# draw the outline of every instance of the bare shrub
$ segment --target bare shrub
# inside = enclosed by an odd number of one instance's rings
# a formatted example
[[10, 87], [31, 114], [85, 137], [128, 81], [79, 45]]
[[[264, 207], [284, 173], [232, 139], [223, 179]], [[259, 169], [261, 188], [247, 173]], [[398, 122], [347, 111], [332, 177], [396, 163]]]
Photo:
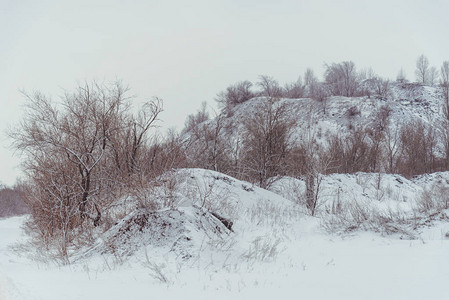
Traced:
[[322, 192], [324, 176], [330, 172], [335, 161], [335, 152], [336, 148], [332, 148], [327, 151], [319, 147], [305, 146], [308, 148], [307, 153], [304, 178], [305, 184], [305, 191], [304, 200], [300, 199], [300, 202], [304, 202], [309, 213], [313, 216], [317, 214], [319, 208], [322, 204]]
[[305, 87], [302, 81], [301, 77], [300, 76], [297, 80], [297, 81], [285, 84], [282, 94], [283, 94], [283, 97], [288, 98], [294, 99], [301, 98], [305, 96]]
[[430, 189], [425, 189], [422, 193], [418, 199], [417, 204], [418, 211], [424, 213], [428, 214], [432, 214], [440, 211], [449, 208], [449, 187], [440, 185], [435, 185]]
[[226, 198], [231, 197], [231, 193], [229, 189], [225, 187], [219, 186], [214, 178], [199, 178], [195, 177], [195, 178], [189, 181], [186, 193], [189, 198], [193, 200], [196, 204], [209, 210], [210, 211], [216, 211], [220, 209], [220, 205], [224, 204]]
[[440, 84], [442, 91], [444, 100], [443, 109], [443, 113], [445, 114], [445, 118], [449, 120], [449, 61], [444, 61], [441, 67], [441, 72], [440, 70], [441, 75], [440, 80]]
[[391, 92], [391, 85], [390, 80], [379, 77], [376, 77], [374, 80], [374, 86], [376, 95], [383, 99], [387, 99], [390, 96]]
[[379, 99], [386, 100], [391, 94], [391, 84], [390, 80], [382, 78], [383, 77], [378, 76], [373, 73], [368, 79], [361, 81], [358, 92], [358, 95], [363, 96], [368, 96], [370, 99], [372, 95]]
[[184, 149], [189, 165], [198, 168], [210, 169], [215, 171], [224, 172], [229, 172], [232, 165], [230, 155], [232, 146], [230, 140], [226, 135], [226, 130], [228, 129], [225, 125], [225, 117], [222, 112], [209, 122], [204, 122], [195, 126], [189, 130], [188, 138], [185, 144]]
[[354, 199], [352, 202], [346, 203], [343, 204], [343, 208], [336, 213], [323, 216], [321, 222], [322, 226], [328, 231], [334, 233], [338, 232], [343, 233], [347, 233], [359, 230], [378, 232], [383, 235], [399, 234], [401, 238], [414, 239], [416, 238], [412, 231], [416, 221], [411, 216], [400, 210], [395, 210], [389, 209], [383, 212], [366, 202], [361, 202]]
[[195, 129], [199, 124], [203, 123], [208, 120], [209, 120], [209, 114], [207, 111], [207, 104], [206, 102], [202, 102], [201, 107], [195, 114], [188, 115], [185, 122], [184, 129], [187, 132]]
[[341, 198], [341, 188], [338, 188], [336, 192], [336, 195], [334, 195], [330, 205], [327, 205], [325, 211], [327, 214], [336, 215], [341, 214], [343, 205]]
[[[157, 189], [161, 184], [159, 177], [163, 175], [161, 175], [152, 180], [148, 180], [148, 178], [141, 176], [134, 176], [134, 183], [132, 189], [130, 189], [129, 196], [135, 204], [132, 208], [148, 208], [152, 210], [156, 210], [161, 208], [162, 204], [158, 195]], [[124, 212], [126, 215], [126, 204]]]
[[159, 264], [150, 260], [146, 246], [144, 249], [145, 259], [143, 265], [149, 269], [151, 271], [150, 276], [152, 277], [161, 283], [167, 284], [171, 283], [171, 282], [165, 272], [164, 269], [166, 267], [165, 264]]
[[155, 183], [157, 184], [156, 188], [151, 190], [154, 192], [153, 197], [156, 197], [160, 199], [159, 202], [160, 207], [174, 209], [179, 205], [180, 201], [184, 200], [182, 196], [180, 191], [181, 187], [181, 183], [185, 180], [186, 175], [181, 175], [175, 170], [170, 170], [159, 177]]
[[371, 166], [375, 163], [372, 156], [375, 149], [371, 147], [370, 135], [364, 130], [358, 129], [353, 131], [347, 137], [336, 136], [332, 137], [329, 146], [329, 156], [331, 156], [331, 162], [330, 169], [335, 172], [342, 173], [369, 172], [375, 170], [371, 170]]
[[242, 161], [248, 181], [255, 182], [262, 188], [267, 188], [278, 175], [283, 175], [286, 169], [287, 163], [286, 158], [291, 146], [289, 137], [294, 123], [288, 117], [288, 108], [286, 104], [275, 98], [269, 98], [260, 105], [255, 113], [244, 122], [245, 129], [244, 134], [244, 139], [241, 150], [242, 156]]
[[416, 64], [415, 76], [416, 74], [416, 79], [418, 83], [427, 84], [429, 83], [429, 63], [428, 59], [425, 55], [421, 54], [417, 59]]
[[405, 125], [401, 128], [400, 137], [402, 153], [399, 168], [399, 172], [407, 177], [419, 174], [432, 173], [434, 170], [436, 162], [436, 148], [437, 142], [435, 129], [430, 126], [426, 126], [422, 121], [416, 121]]
[[279, 82], [272, 77], [270, 76], [265, 75], [261, 75], [259, 76], [259, 80], [257, 83], [260, 89], [259, 94], [260, 96], [273, 97], [278, 98], [283, 97], [283, 92], [282, 88], [279, 84]]
[[25, 214], [29, 212], [29, 210], [24, 201], [23, 193], [23, 189], [21, 185], [18, 185], [12, 188], [6, 187], [0, 187], [0, 218], [21, 215]]
[[444, 169], [449, 171], [449, 61], [444, 61], [441, 70], [440, 84], [441, 90], [443, 96], [442, 111], [444, 115], [444, 119], [441, 123], [440, 128], [441, 136], [441, 140], [443, 145], [444, 157]]
[[290, 157], [292, 166], [291, 170], [295, 172], [293, 175], [299, 179], [303, 179], [305, 184], [305, 193], [302, 195], [297, 195], [295, 202], [304, 203], [309, 213], [314, 216], [320, 204], [320, 195], [323, 176], [325, 174], [329, 171], [333, 163], [335, 147], [327, 151], [317, 142], [317, 136], [319, 133], [313, 125], [316, 116], [316, 112], [312, 105], [307, 112], [306, 119], [306, 127], [300, 139], [301, 142], [294, 147]]
[[249, 249], [241, 256], [249, 261], [256, 262], [262, 262], [271, 261], [275, 260], [278, 255], [282, 250], [279, 247], [281, 243], [280, 239], [276, 239], [272, 240], [272, 238], [259, 236], [251, 242]]
[[267, 201], [262, 200], [251, 207], [247, 208], [246, 214], [250, 220], [253, 224], [270, 226], [275, 227], [284, 227], [289, 225], [292, 220], [297, 220], [301, 216], [303, 212], [300, 206], [285, 206]]
[[245, 80], [246, 81], [241, 81], [229, 86], [225, 91], [221, 92], [217, 95], [216, 100], [226, 113], [226, 114], [230, 115], [232, 108], [238, 104], [242, 103], [256, 96], [252, 89], [253, 84], [249, 81]]
[[396, 78], [396, 81], [400, 83], [407, 83], [408, 81], [406, 77], [405, 71], [401, 68]]
[[313, 70], [311, 68], [307, 68], [304, 74], [304, 84], [306, 88], [313, 84], [314, 83], [318, 81], [318, 80], [315, 75]]
[[400, 160], [401, 153], [402, 149], [401, 140], [401, 127], [398, 125], [393, 127], [389, 126], [385, 126], [383, 132], [383, 145], [382, 147], [384, 155], [384, 167], [387, 173], [397, 173], [398, 171], [397, 167]]
[[330, 86], [332, 95], [341, 96], [351, 97], [356, 96], [360, 82], [358, 73], [357, 73], [355, 65], [352, 61], [346, 61], [339, 63], [325, 64], [325, 80]]
[[428, 212], [435, 209], [437, 205], [436, 200], [435, 202], [434, 195], [428, 190], [424, 190], [418, 202], [418, 209], [423, 212]]
[[310, 213], [313, 217], [315, 215], [320, 204], [320, 198], [321, 186], [323, 179], [323, 175], [318, 170], [318, 166], [314, 165], [310, 165], [308, 169], [310, 169], [306, 175], [306, 189], [305, 200], [306, 206]]
[[439, 72], [436, 67], [432, 66], [429, 70], [428, 83], [430, 86], [434, 86], [438, 81], [439, 76], [440, 76]]
[[330, 96], [331, 96], [331, 92], [328, 85], [315, 81], [310, 84], [309, 89], [309, 97], [317, 101], [321, 104], [323, 111], [324, 114], [326, 114], [327, 103]]
[[36, 231], [36, 235], [44, 242], [59, 241], [60, 255], [68, 258], [70, 247], [74, 245], [74, 238], [81, 233], [91, 232], [91, 228], [103, 225], [103, 218], [113, 202], [126, 192], [127, 185], [132, 182], [131, 177], [142, 170], [142, 158], [147, 144], [148, 130], [153, 127], [162, 108], [162, 103], [158, 98], [144, 103], [136, 116], [130, 112], [126, 88], [119, 82], [109, 85], [103, 85], [95, 82], [77, 87], [73, 93], [66, 93], [59, 102], [55, 102], [40, 93], [24, 94], [27, 99], [26, 113], [23, 122], [14, 130], [10, 132], [14, 148], [23, 153], [25, 160], [23, 166], [27, 177], [24, 193], [24, 198], [31, 211], [30, 228]]

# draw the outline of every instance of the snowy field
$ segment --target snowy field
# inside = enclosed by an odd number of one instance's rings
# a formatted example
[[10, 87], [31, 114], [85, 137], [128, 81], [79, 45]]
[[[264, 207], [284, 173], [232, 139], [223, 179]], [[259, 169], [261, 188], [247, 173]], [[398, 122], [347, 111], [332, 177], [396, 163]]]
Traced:
[[[332, 175], [325, 178], [321, 214], [317, 217], [307, 216], [300, 204], [282, 197], [292, 180], [279, 181], [272, 192], [260, 189], [222, 174], [196, 169], [185, 171], [179, 183], [178, 198], [185, 229], [178, 228], [187, 242], [175, 249], [169, 245], [172, 241], [170, 236], [156, 243], [144, 233], [132, 240], [111, 240], [122, 227], [111, 228], [93, 247], [73, 253], [71, 264], [63, 265], [34, 257], [22, 248], [28, 239], [21, 227], [27, 216], [0, 219], [0, 299], [202, 299], [271, 299], [278, 297], [291, 299], [449, 299], [447, 284], [449, 280], [449, 222], [441, 217], [429, 220], [414, 230], [415, 239], [408, 239], [399, 233], [394, 234], [358, 229], [351, 231], [329, 233], [323, 225], [327, 202], [335, 198], [334, 188], [338, 190], [343, 203], [364, 197], [361, 201], [373, 201], [379, 210], [392, 206], [407, 211], [407, 207], [413, 207], [413, 196], [434, 182], [440, 182], [447, 174], [430, 175], [411, 181], [386, 175], [383, 179], [385, 193], [380, 200], [367, 178], [368, 174], [348, 175]], [[210, 208], [234, 220], [233, 232], [222, 230], [218, 233], [209, 230], [197, 230], [197, 217], [192, 204], [197, 204], [206, 199]], [[438, 216], [447, 216], [449, 212], [445, 211]], [[298, 182], [296, 188], [302, 188]]]

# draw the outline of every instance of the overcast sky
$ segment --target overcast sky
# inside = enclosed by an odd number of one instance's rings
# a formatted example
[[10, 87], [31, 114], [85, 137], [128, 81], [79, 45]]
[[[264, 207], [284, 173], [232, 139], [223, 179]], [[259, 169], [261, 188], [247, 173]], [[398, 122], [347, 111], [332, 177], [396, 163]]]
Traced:
[[156, 95], [164, 100], [163, 126], [181, 128], [187, 114], [196, 111], [203, 100], [212, 104], [216, 94], [234, 82], [247, 79], [255, 82], [260, 74], [272, 75], [282, 83], [295, 80], [310, 66], [321, 78], [324, 63], [353, 60], [358, 68], [372, 67], [379, 75], [394, 79], [402, 66], [409, 80], [414, 80], [415, 59], [421, 54], [425, 54], [433, 65], [439, 67], [443, 60], [449, 60], [449, 1], [438, 0], [416, 1], [366, 1], [274, 0], [140, 1], [0, 1], [0, 141], [0, 182], [11, 185], [20, 173], [18, 167], [19, 157], [14, 157], [7, 148], [10, 143], [4, 133], [7, 127], [20, 121], [23, 98], [18, 90], [39, 90], [57, 99], [66, 90], [72, 90], [78, 82], [94, 79], [104, 81], [122, 80], [140, 100]]

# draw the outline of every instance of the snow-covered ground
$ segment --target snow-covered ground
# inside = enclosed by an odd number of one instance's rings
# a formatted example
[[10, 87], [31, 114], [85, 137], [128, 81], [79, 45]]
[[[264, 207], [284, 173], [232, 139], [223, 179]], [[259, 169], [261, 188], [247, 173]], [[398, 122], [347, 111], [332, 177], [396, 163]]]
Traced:
[[[276, 297], [314, 299], [449, 299], [449, 293], [446, 286], [449, 279], [449, 221], [436, 217], [416, 230], [416, 239], [401, 239], [400, 235], [386, 235], [378, 232], [358, 230], [330, 234], [322, 226], [323, 217], [311, 217], [304, 214], [304, 207], [282, 196], [293, 179], [277, 182], [277, 188], [270, 192], [219, 173], [197, 169], [181, 170], [175, 193], [183, 219], [180, 234], [187, 240], [188, 256], [168, 245], [173, 237], [167, 236], [163, 243], [142, 233], [140, 246], [134, 239], [132, 251], [119, 252], [101, 251], [110, 248], [112, 239], [126, 223], [126, 219], [108, 232], [92, 248], [84, 249], [73, 256], [71, 265], [63, 265], [33, 259], [18, 246], [27, 242], [28, 238], [20, 228], [27, 216], [0, 220], [0, 299], [178, 299], [272, 299]], [[413, 206], [414, 200], [425, 188], [446, 182], [447, 173], [428, 175], [409, 181], [395, 175], [385, 175], [381, 181], [385, 190], [392, 190], [380, 197], [370, 180], [376, 183], [376, 174], [332, 175], [325, 178], [324, 195], [329, 194], [328, 201], [336, 197], [335, 190], [344, 203], [361, 199], [375, 203], [380, 210], [397, 202], [396, 208], [406, 210]], [[191, 205], [201, 203], [210, 209], [233, 220], [233, 233], [221, 228], [219, 234], [210, 227], [196, 226], [212, 219], [207, 214], [203, 215]], [[126, 247], [117, 250], [130, 250], [129, 244], [121, 240], [113, 248]], [[320, 211], [324, 214], [326, 205], [324, 203]]]

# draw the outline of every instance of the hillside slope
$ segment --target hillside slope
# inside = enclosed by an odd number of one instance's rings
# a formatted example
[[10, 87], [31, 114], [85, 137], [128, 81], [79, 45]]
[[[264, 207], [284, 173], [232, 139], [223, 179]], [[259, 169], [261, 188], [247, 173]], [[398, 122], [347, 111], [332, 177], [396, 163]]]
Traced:
[[[297, 138], [303, 136], [305, 130], [311, 130], [317, 133], [316, 137], [319, 139], [330, 134], [339, 134], [343, 136], [349, 133], [352, 128], [374, 128], [378, 122], [380, 109], [387, 109], [389, 113], [389, 126], [393, 128], [411, 121], [419, 120], [426, 124], [437, 126], [444, 119], [442, 108], [442, 96], [439, 88], [410, 83], [392, 83], [391, 91], [386, 99], [375, 97], [355, 97], [351, 98], [336, 96], [331, 97], [324, 103], [309, 98], [293, 99], [281, 99], [279, 103], [288, 105], [289, 118], [295, 121], [295, 130]], [[230, 114], [225, 120], [226, 125], [231, 128], [227, 133], [233, 135], [239, 135], [243, 128], [243, 121], [253, 114], [268, 99], [261, 97], [252, 99], [234, 107]], [[210, 121], [212, 127], [215, 122]]]
[[[141, 220], [140, 216], [150, 216], [145, 210], [135, 210], [99, 239], [95, 247], [69, 265], [55, 265], [47, 260], [34, 261], [15, 242], [27, 243], [28, 239], [20, 227], [26, 217], [0, 219], [0, 299], [111, 299], [161, 297], [165, 299], [271, 299], [275, 297], [302, 297], [312, 299], [446, 299], [449, 262], [448, 220], [436, 219], [416, 229], [414, 239], [401, 233], [375, 232], [356, 230], [329, 235], [321, 226], [329, 214], [324, 208], [318, 217], [306, 216], [303, 204], [282, 197], [291, 179], [285, 178], [277, 181], [278, 190], [268, 191], [220, 173], [199, 169], [183, 169], [172, 173], [176, 183], [172, 193], [179, 202], [180, 208], [160, 214], [162, 222], [151, 222], [145, 224], [160, 230], [163, 222], [177, 224], [191, 232], [175, 232], [174, 237], [165, 231], [154, 232], [130, 228], [132, 235], [122, 232], [121, 239], [116, 239], [129, 220]], [[380, 182], [382, 187], [391, 189], [391, 197], [387, 194], [381, 199], [376, 198], [376, 189], [372, 186], [378, 174], [361, 173], [354, 175], [329, 175], [324, 178], [323, 191], [329, 192], [326, 202], [335, 197], [335, 189], [341, 189], [340, 202], [349, 204], [362, 198], [375, 204], [373, 208], [381, 212], [388, 206], [407, 211], [413, 207], [421, 190], [437, 186], [447, 186], [449, 181], [448, 173], [431, 174], [409, 181], [398, 175], [385, 175]], [[214, 220], [204, 211], [194, 209], [194, 205], [202, 204], [206, 208], [227, 216], [234, 221], [233, 232], [217, 235], [208, 230], [197, 230], [196, 222]], [[184, 249], [172, 247], [177, 238], [185, 235], [191, 239], [188, 244], [176, 244]], [[112, 237], [116, 251], [101, 251]], [[186, 250], [191, 256], [186, 258], [181, 250]]]

